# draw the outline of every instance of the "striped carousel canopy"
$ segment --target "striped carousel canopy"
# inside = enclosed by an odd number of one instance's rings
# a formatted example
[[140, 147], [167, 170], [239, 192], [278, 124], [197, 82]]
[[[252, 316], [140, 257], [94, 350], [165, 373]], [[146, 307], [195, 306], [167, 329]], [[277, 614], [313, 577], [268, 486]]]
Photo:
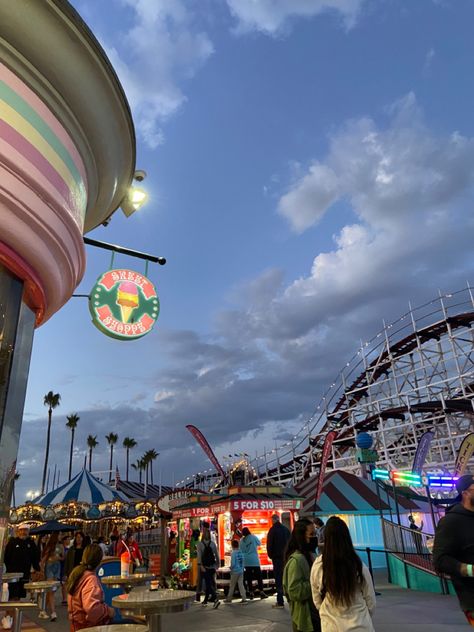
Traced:
[[49, 506], [71, 502], [85, 503], [92, 505], [116, 501], [128, 502], [127, 497], [120, 492], [101, 482], [84, 469], [70, 481], [51, 491], [33, 500], [32, 504], [44, 506]]

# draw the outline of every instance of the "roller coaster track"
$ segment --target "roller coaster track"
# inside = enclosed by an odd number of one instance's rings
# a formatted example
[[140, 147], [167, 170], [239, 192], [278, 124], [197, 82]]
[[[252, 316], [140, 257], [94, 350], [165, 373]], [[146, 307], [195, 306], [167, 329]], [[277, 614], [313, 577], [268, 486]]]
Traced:
[[[411, 467], [420, 436], [428, 429], [433, 430], [434, 437], [426, 464], [426, 468], [436, 471], [452, 469], [460, 442], [467, 433], [474, 430], [474, 295], [472, 286], [462, 290], [444, 295], [408, 311], [361, 346], [327, 390], [313, 414], [293, 439], [249, 460], [247, 471], [252, 473], [248, 482], [258, 484], [295, 484], [317, 473], [326, 435], [331, 430], [337, 431], [329, 464], [330, 468], [357, 471], [359, 467], [356, 459], [355, 440], [358, 431], [370, 432], [379, 456], [378, 466], [386, 467]], [[187, 477], [188, 485], [210, 483], [214, 488], [225, 485], [214, 472]]]
[[[293, 483], [306, 478], [311, 474], [311, 463], [318, 463], [327, 432], [334, 430], [338, 431], [337, 445], [340, 452], [344, 453], [354, 449], [354, 432], [375, 430], [386, 420], [396, 420], [405, 421], [408, 415], [414, 416], [421, 415], [422, 419], [415, 423], [420, 427], [425, 426], [425, 430], [436, 425], [436, 419], [443, 416], [459, 414], [471, 419], [471, 426], [474, 416], [473, 401], [474, 385], [472, 381], [464, 385], [457, 398], [441, 399], [405, 403], [385, 408], [363, 418], [355, 423], [351, 423], [351, 413], [356, 410], [361, 400], [367, 397], [370, 387], [380, 379], [389, 376], [396, 361], [408, 356], [430, 341], [439, 341], [461, 329], [471, 329], [474, 321], [474, 310], [462, 313], [448, 316], [429, 325], [415, 330], [392, 344], [385, 346], [379, 353], [344, 391], [326, 417], [326, 422], [316, 436], [310, 436], [307, 447], [288, 460], [265, 470], [264, 478], [268, 480], [283, 479], [296, 471], [295, 463], [300, 466], [300, 475], [292, 478]], [[397, 437], [387, 447], [392, 450], [397, 448], [402, 439]]]

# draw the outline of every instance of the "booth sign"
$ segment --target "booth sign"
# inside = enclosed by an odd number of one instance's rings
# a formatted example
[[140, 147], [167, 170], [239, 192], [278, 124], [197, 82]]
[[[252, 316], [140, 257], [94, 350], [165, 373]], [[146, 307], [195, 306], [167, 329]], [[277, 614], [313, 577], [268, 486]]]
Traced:
[[144, 276], [134, 271], [123, 269], [114, 269], [107, 272], [99, 277], [89, 296], [89, 306], [93, 324], [101, 331], [111, 337], [121, 340], [130, 340], [139, 338], [149, 333], [152, 329], [158, 317], [159, 311], [159, 301], [156, 290], [152, 282]]

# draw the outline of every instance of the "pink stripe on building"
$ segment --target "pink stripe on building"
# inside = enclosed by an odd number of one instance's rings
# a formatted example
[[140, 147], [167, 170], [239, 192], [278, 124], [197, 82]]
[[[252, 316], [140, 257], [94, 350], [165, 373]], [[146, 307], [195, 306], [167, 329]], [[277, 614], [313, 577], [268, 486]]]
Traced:
[[82, 215], [82, 209], [77, 208], [75, 197], [71, 192], [68, 186], [60, 175], [36, 148], [24, 137], [4, 121], [0, 119], [0, 137], [12, 147], [18, 151], [26, 160], [36, 167], [41, 174], [52, 184], [71, 209], [80, 216]]
[[86, 173], [82, 159], [75, 145], [63, 126], [59, 122], [40, 98], [25, 84], [4, 65], [0, 62], [0, 78], [8, 85], [36, 111], [39, 116], [43, 119], [66, 148], [71, 156], [83, 180], [87, 188], [87, 178]]

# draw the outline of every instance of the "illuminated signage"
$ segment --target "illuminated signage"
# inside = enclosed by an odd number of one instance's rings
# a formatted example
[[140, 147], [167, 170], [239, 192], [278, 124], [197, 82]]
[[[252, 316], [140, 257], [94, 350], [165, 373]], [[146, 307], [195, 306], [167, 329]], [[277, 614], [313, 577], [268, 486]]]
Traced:
[[136, 272], [125, 269], [114, 269], [107, 272], [99, 277], [89, 296], [89, 307], [94, 325], [101, 331], [111, 337], [121, 340], [131, 340], [139, 338], [149, 333], [153, 327], [158, 317], [160, 307], [156, 290], [152, 282], [144, 276]]
[[300, 501], [291, 499], [274, 499], [276, 500], [258, 499], [247, 500], [245, 499], [239, 499], [230, 501], [230, 510], [235, 511], [243, 510], [241, 511], [258, 510], [299, 509]]
[[396, 471], [392, 471], [391, 476], [392, 480], [395, 485], [416, 487], [423, 486], [422, 478], [420, 474], [410, 472]]
[[423, 486], [453, 488], [460, 477], [446, 475], [430, 474], [426, 476], [412, 472], [396, 471], [398, 470], [389, 471], [382, 469], [375, 469], [371, 471], [372, 480], [392, 481], [396, 485], [400, 486], [419, 487]]

